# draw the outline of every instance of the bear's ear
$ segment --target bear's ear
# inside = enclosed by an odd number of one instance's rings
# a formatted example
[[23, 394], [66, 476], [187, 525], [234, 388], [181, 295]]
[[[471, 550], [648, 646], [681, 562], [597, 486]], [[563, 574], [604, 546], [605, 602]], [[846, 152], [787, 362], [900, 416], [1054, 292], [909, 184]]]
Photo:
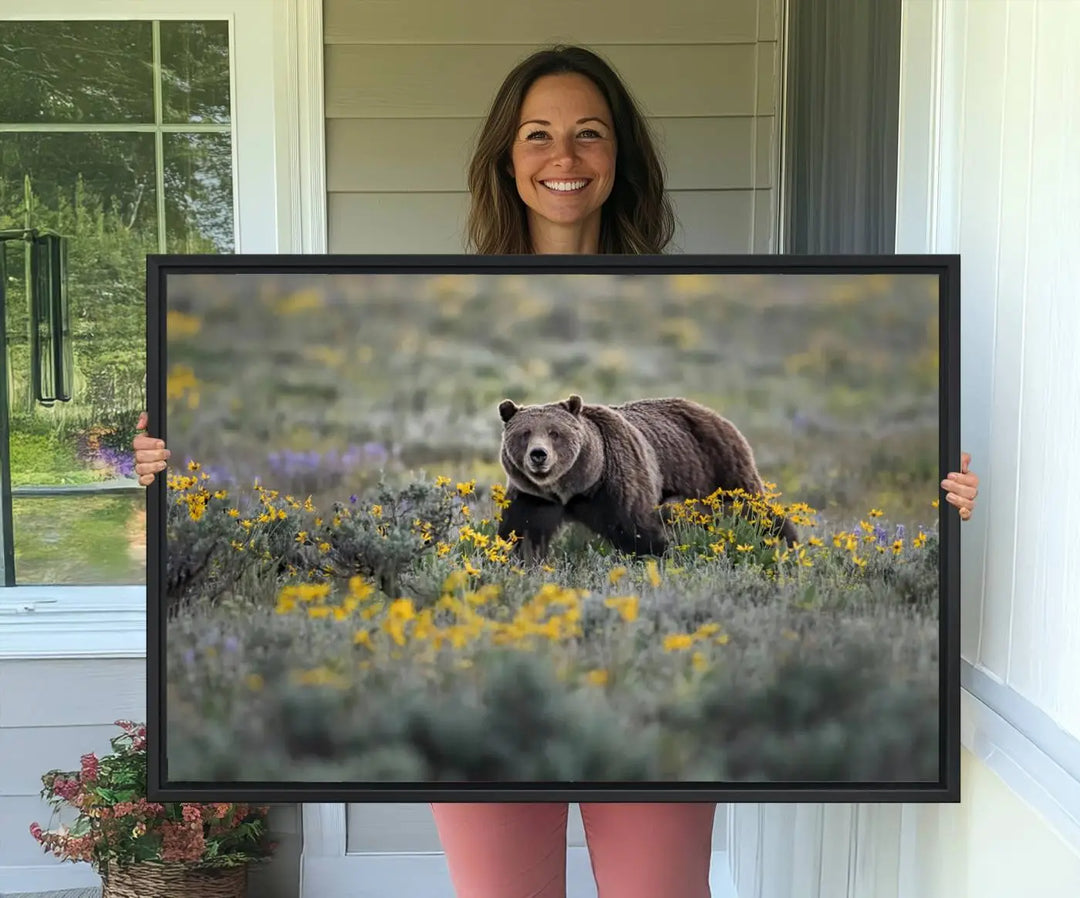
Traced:
[[506, 423], [521, 409], [513, 400], [505, 399], [499, 404], [498, 408], [501, 419]]
[[576, 416], [580, 413], [583, 403], [582, 399], [578, 394], [573, 394], [560, 404], [564, 408], [572, 414]]

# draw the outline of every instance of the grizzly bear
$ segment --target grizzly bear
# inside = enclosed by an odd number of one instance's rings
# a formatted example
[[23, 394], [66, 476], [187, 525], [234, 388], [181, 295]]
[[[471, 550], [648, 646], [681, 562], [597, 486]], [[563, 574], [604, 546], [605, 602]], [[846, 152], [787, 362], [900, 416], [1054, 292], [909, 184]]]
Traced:
[[[642, 399], [617, 405], [586, 405], [577, 394], [559, 402], [522, 406], [507, 398], [497, 406], [503, 423], [500, 459], [507, 476], [507, 501], [498, 531], [501, 538], [520, 537], [515, 551], [533, 561], [543, 557], [558, 529], [566, 522], [577, 522], [607, 539], [617, 550], [634, 555], [662, 555], [668, 546], [660, 506], [673, 500], [702, 499], [718, 490], [739, 488], [756, 495], [765, 493], [749, 442], [731, 422], [699, 403], [681, 398]], [[791, 521], [781, 517], [772, 530], [791, 546], [798, 537]]]

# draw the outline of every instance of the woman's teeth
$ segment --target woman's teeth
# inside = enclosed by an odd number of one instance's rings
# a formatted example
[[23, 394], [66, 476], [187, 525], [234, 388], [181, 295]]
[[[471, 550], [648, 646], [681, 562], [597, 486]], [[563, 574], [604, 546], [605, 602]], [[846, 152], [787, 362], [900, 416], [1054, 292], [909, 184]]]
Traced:
[[586, 180], [575, 180], [573, 181], [546, 181], [542, 182], [547, 188], [560, 192], [571, 192], [583, 188], [589, 182]]

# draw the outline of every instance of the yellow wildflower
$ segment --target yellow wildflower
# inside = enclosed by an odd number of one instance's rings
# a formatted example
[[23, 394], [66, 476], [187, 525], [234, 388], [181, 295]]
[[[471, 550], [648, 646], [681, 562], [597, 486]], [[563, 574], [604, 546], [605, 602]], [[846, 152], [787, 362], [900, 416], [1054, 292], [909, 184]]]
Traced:
[[454, 570], [445, 579], [442, 587], [444, 592], [450, 593], [462, 588], [468, 583], [468, 574], [462, 570]]
[[663, 642], [663, 649], [667, 652], [689, 649], [693, 644], [693, 637], [687, 634], [671, 634], [666, 636]]
[[617, 610], [622, 619], [628, 622], [633, 622], [637, 618], [639, 609], [638, 605], [639, 601], [636, 596], [626, 596], [624, 597], [613, 597], [605, 600], [606, 606]]
[[592, 685], [603, 686], [607, 684], [609, 680], [608, 670], [598, 669], [590, 671], [586, 674], [586, 681]]
[[357, 574], [349, 579], [349, 594], [358, 600], [362, 601], [374, 593], [374, 587]]

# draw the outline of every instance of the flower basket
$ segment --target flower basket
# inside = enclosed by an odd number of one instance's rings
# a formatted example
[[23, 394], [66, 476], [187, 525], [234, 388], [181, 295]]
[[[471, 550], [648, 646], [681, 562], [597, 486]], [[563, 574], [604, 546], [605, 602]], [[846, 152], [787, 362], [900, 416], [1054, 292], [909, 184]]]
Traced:
[[222, 898], [244, 898], [246, 893], [248, 866], [244, 865], [217, 869], [201, 869], [182, 862], [170, 862], [144, 861], [122, 868], [111, 862], [100, 871], [102, 878], [102, 898]]
[[102, 879], [102, 898], [245, 898], [249, 865], [271, 858], [276, 845], [268, 839], [267, 808], [229, 802], [151, 802], [146, 797], [146, 726], [128, 721], [116, 721], [123, 732], [110, 740], [114, 752], [103, 756], [83, 754], [79, 771], [52, 770], [42, 775], [42, 797], [58, 812], [66, 809], [78, 812], [73, 823], [48, 831], [35, 821], [29, 831], [44, 850], [61, 860], [89, 863]]

